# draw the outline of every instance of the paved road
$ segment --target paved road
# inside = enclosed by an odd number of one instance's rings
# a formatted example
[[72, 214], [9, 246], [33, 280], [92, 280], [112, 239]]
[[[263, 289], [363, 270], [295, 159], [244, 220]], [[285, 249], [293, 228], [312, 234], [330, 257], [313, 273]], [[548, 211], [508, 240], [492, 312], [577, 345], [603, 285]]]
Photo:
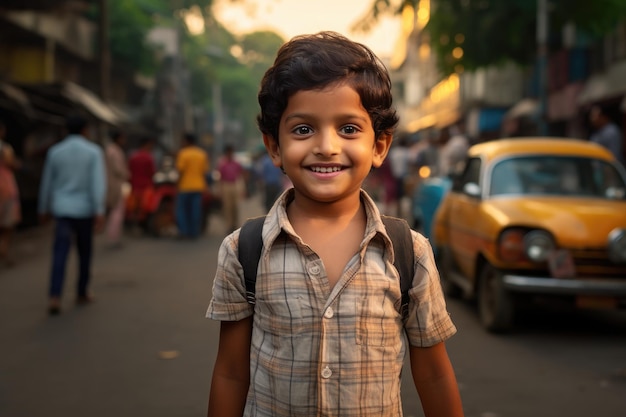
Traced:
[[[76, 257], [71, 258], [62, 315], [50, 318], [45, 313], [50, 241], [50, 229], [28, 231], [20, 235], [17, 248], [21, 263], [12, 270], [0, 269], [0, 417], [128, 417], [132, 416], [179, 417], [204, 416], [212, 364], [216, 350], [218, 324], [203, 318], [208, 303], [217, 250], [223, 236], [218, 217], [213, 217], [208, 235], [196, 242], [130, 237], [124, 249], [108, 250], [98, 239], [94, 267], [94, 290], [99, 300], [94, 305], [80, 308], [72, 304]], [[549, 315], [539, 312], [521, 323], [517, 332], [503, 338], [483, 333], [470, 304], [451, 300], [450, 310], [460, 332], [448, 342], [448, 349], [457, 371], [467, 417], [540, 417], [557, 416], [580, 417], [626, 417], [626, 316], [621, 314]], [[409, 372], [405, 372], [403, 394], [407, 416], [422, 416]], [[246, 205], [244, 216], [261, 214], [260, 204], [254, 198]]]

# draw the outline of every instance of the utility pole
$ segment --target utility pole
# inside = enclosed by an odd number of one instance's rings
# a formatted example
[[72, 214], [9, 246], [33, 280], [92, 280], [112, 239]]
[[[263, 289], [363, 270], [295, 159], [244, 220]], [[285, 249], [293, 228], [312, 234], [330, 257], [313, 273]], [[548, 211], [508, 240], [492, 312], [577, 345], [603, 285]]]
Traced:
[[537, 57], [539, 81], [539, 110], [537, 115], [538, 133], [542, 136], [547, 136], [548, 132], [547, 125], [547, 70], [548, 48], [548, 0], [537, 0], [537, 29], [536, 33], [537, 41]]
[[[109, 17], [107, 0], [99, 0], [99, 22], [98, 26], [99, 48], [99, 70], [100, 74], [99, 81], [99, 95], [105, 103], [109, 101], [110, 81], [110, 67], [109, 28]], [[98, 135], [99, 137], [97, 138], [100, 143], [104, 143], [106, 135], [106, 128], [103, 122], [99, 122]]]

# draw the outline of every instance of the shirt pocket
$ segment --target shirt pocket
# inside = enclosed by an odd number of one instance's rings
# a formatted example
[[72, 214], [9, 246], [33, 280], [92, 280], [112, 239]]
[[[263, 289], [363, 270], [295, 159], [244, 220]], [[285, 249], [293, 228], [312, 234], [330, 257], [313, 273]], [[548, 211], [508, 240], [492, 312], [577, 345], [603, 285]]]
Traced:
[[295, 296], [290, 298], [274, 299], [256, 299], [255, 316], [254, 324], [268, 334], [278, 337], [288, 337], [292, 338], [301, 335], [306, 327], [304, 321], [302, 296]]
[[356, 299], [356, 345], [383, 347], [389, 347], [396, 346], [397, 341], [401, 332], [401, 323], [399, 315], [392, 300], [387, 297], [379, 296], [364, 296]]

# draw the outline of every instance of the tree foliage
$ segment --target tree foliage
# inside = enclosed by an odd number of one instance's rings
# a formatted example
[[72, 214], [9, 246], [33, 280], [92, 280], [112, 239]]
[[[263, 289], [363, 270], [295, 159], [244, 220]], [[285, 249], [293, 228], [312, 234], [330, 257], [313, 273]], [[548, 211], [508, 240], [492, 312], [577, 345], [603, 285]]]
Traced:
[[[112, 60], [118, 63], [123, 63], [127, 68], [146, 74], [153, 74], [158, 64], [154, 48], [146, 42], [146, 36], [153, 27], [162, 24], [175, 25], [180, 11], [196, 5], [205, 14], [213, 0], [108, 0], [107, 5], [109, 32], [109, 48]], [[100, 18], [99, 2], [92, 2], [86, 16], [95, 22]]]
[[254, 32], [237, 37], [214, 21], [208, 33], [197, 36], [190, 36], [188, 45], [185, 49], [185, 60], [190, 76], [192, 102], [214, 112], [214, 103], [212, 99], [213, 88], [219, 83], [221, 90], [223, 113], [227, 119], [236, 121], [242, 129], [241, 135], [247, 138], [252, 137], [258, 133], [256, 125], [256, 115], [258, 111], [257, 93], [260, 81], [264, 73], [272, 63], [277, 50], [284, 42], [283, 38], [271, 31]]
[[[429, 35], [431, 47], [437, 56], [440, 69], [445, 73], [452, 73], [459, 64], [466, 69], [472, 69], [499, 64], [506, 61], [512, 61], [522, 65], [531, 64], [536, 55], [537, 0], [431, 0], [431, 16], [426, 28]], [[549, 33], [559, 35], [564, 25], [570, 22], [580, 31], [591, 37], [599, 36], [614, 28], [617, 22], [626, 17], [626, 0], [549, 0]], [[369, 14], [354, 26], [366, 30], [384, 13], [399, 13], [402, 9], [387, 0], [374, 0]], [[418, 5], [420, 0], [404, 0], [401, 5]], [[462, 48], [462, 56], [453, 57], [454, 48]], [[552, 47], [558, 47], [558, 36], [552, 36]]]
[[364, 32], [369, 32], [377, 23], [381, 16], [400, 14], [405, 6], [416, 7], [420, 0], [403, 0], [394, 2], [391, 0], [373, 0], [372, 4], [364, 16], [357, 20], [352, 26], [352, 30]]
[[[430, 34], [432, 47], [437, 55], [440, 68], [444, 73], [451, 73], [457, 65], [461, 65], [466, 69], [473, 69], [510, 61], [523, 65], [532, 64], [537, 52], [537, 1], [521, 0], [437, 0], [426, 29]], [[592, 37], [601, 35], [614, 28], [617, 22], [626, 15], [626, 3], [622, 0], [599, 0], [592, 2], [584, 0], [551, 0], [548, 13], [549, 30], [552, 35], [549, 46], [560, 48], [560, 34], [564, 25], [571, 22], [582, 32]], [[463, 49], [463, 57], [453, 58], [453, 50], [458, 47]]]
[[[276, 51], [285, 41], [277, 34], [270, 31], [253, 32], [239, 37], [230, 32], [212, 16], [210, 7], [214, 0], [108, 0], [109, 48], [112, 62], [129, 70], [155, 76], [166, 67], [171, 71], [172, 59], [164, 57], [155, 47], [146, 42], [147, 34], [155, 27], [174, 27], [180, 35], [181, 59], [179, 69], [184, 72], [189, 98], [194, 108], [201, 108], [211, 114], [215, 114], [214, 90], [218, 84], [221, 89], [223, 113], [227, 119], [237, 121], [242, 129], [241, 134], [250, 137], [257, 134], [256, 117], [258, 111], [257, 94], [259, 83], [265, 71], [272, 64]], [[204, 34], [192, 34], [185, 25], [184, 14], [192, 9], [201, 13], [205, 28]], [[87, 16], [96, 23], [100, 12], [95, 1]]]

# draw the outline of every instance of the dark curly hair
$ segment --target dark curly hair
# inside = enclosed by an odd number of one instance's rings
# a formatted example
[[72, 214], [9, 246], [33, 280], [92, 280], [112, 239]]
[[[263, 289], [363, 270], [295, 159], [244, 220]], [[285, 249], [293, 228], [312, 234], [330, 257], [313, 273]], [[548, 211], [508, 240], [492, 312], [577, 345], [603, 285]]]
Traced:
[[299, 91], [320, 90], [332, 84], [342, 82], [353, 88], [359, 95], [363, 106], [371, 118], [377, 140], [383, 134], [391, 135], [398, 122], [398, 117], [392, 105], [391, 83], [389, 75], [383, 63], [368, 47], [352, 41], [337, 33], [326, 31], [311, 35], [303, 35], [295, 37], [281, 47], [273, 64], [266, 72], [261, 82], [258, 98], [261, 110], [256, 120], [262, 133], [270, 136], [277, 142], [280, 120], [290, 97]]

